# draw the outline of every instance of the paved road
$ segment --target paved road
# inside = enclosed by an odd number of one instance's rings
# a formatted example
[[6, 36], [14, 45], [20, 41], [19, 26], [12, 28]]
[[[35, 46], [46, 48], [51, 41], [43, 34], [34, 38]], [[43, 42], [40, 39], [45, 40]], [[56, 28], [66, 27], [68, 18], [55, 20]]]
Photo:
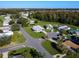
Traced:
[[47, 58], [51, 58], [53, 56], [51, 55], [43, 48], [41, 44], [42, 42], [43, 41], [45, 40], [41, 39], [35, 39], [30, 36], [22, 27], [20, 27], [20, 31], [21, 31], [26, 40], [27, 46], [31, 47], [36, 48], [36, 50], [42, 53], [43, 55], [44, 53], [44, 57]]
[[36, 48], [36, 50], [42, 53], [43, 55], [44, 53], [44, 57], [47, 58], [51, 58], [53, 56], [51, 55], [42, 47], [41, 42], [45, 41], [44, 40], [39, 38], [40, 39], [35, 39], [30, 36], [20, 25], [20, 30], [25, 38], [26, 39], [25, 44], [23, 44], [15, 46], [10, 46], [6, 48], [0, 49], [0, 54], [8, 51], [14, 50], [25, 47], [26, 46], [34, 48]]
[[34, 48], [39, 52], [41, 52], [44, 56], [46, 58], [52, 58], [52, 55], [51, 55], [43, 48], [41, 44], [44, 40], [39, 38], [40, 39], [35, 39], [30, 36], [22, 27], [20, 27], [20, 31], [21, 31], [26, 40], [24, 44], [20, 44], [15, 46], [10, 46], [6, 48], [0, 49], [0, 54], [8, 51], [14, 50], [25, 47], [25, 46]]
[[11, 46], [4, 48], [0, 49], [0, 54], [5, 52], [8, 51], [15, 50], [21, 48], [23, 48], [25, 44], [20, 44], [15, 46]]

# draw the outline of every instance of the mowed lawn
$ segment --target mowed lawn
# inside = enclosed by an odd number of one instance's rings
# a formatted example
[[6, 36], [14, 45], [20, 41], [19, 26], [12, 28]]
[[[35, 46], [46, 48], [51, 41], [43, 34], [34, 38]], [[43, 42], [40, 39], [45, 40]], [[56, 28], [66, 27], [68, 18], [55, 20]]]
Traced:
[[[41, 21], [37, 19], [32, 19], [37, 21], [38, 22], [34, 24], [36, 25], [31, 25], [27, 27], [25, 27], [23, 28], [27, 31], [26, 32], [30, 33], [28, 34], [30, 35], [34, 38], [42, 38], [40, 37], [45, 36], [44, 33], [37, 33], [31, 30], [32, 27], [38, 25], [42, 26], [43, 28], [44, 26], [45, 25], [50, 24], [54, 26], [62, 25], [66, 25], [61, 23], [55, 22], [51, 22], [45, 21]], [[67, 25], [71, 27], [78, 28], [78, 27], [66, 24]], [[46, 32], [50, 32], [50, 31], [45, 29]], [[58, 30], [53, 30], [56, 32]]]
[[39, 25], [44, 26], [46, 24], [50, 24], [54, 26], [62, 25], [66, 25], [76, 29], [78, 28], [79, 30], [79, 27], [77, 26], [66, 24], [61, 23], [57, 22], [51, 22], [45, 21], [41, 21], [37, 19], [33, 19], [38, 21], [39, 22], [35, 25]]
[[51, 44], [53, 42], [51, 42], [47, 40], [47, 41], [42, 42], [42, 46], [52, 55], [59, 54], [59, 53], [56, 49], [55, 50]]
[[8, 55], [10, 55], [8, 57], [10, 58], [17, 55], [21, 55], [26, 58], [32, 58], [31, 54], [29, 53], [30, 49], [31, 48], [21, 48], [16, 50], [10, 51]]
[[4, 17], [2, 16], [0, 16], [0, 26], [4, 25], [3, 24]]
[[34, 19], [38, 21], [37, 22], [35, 25], [39, 25], [43, 27], [45, 25], [50, 24], [54, 26], [57, 26], [61, 23], [55, 22], [51, 22], [45, 21], [41, 21], [37, 19]]
[[2, 58], [2, 54], [0, 54], [0, 58]]
[[[56, 24], [58, 25], [60, 23], [56, 23], [55, 25], [55, 23], [43, 21], [40, 21], [36, 19], [33, 20], [37, 20], [37, 24], [36, 22], [35, 25], [31, 25], [27, 27], [25, 27], [23, 28], [27, 31], [26, 32], [30, 33], [28, 34], [30, 35], [34, 38], [41, 38], [41, 37], [46, 35], [43, 33], [39, 33], [32, 31], [31, 27], [32, 28], [34, 26], [39, 25], [43, 27], [44, 25], [48, 24], [52, 24], [56, 26]], [[48, 32], [49, 32], [49, 30], [45, 30]]]
[[14, 56], [21, 55], [23, 59], [24, 58], [42, 58], [43, 57], [36, 49], [27, 47], [22, 48], [18, 49], [17, 49], [9, 52], [8, 55], [9, 58], [12, 58]]
[[21, 33], [18, 31], [14, 31], [14, 33], [12, 37], [12, 42], [17, 43], [21, 43], [25, 42], [25, 38], [23, 37], [22, 33]]
[[34, 38], [41, 38], [41, 37], [46, 35], [44, 33], [40, 33], [39, 31], [39, 33], [32, 31], [31, 27], [24, 27], [25, 31], [29, 33], [28, 34], [32, 36]]

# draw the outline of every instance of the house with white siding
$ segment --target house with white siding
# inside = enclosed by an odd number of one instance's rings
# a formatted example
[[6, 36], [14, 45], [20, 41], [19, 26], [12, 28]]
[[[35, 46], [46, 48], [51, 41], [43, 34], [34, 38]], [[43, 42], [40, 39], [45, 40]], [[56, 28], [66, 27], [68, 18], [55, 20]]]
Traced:
[[4, 27], [0, 27], [0, 31], [1, 30], [4, 32], [0, 33], [0, 37], [5, 36], [9, 36], [13, 35], [13, 31], [12, 33], [9, 23], [12, 19], [11, 20], [10, 15], [8, 15], [4, 17], [3, 26]]

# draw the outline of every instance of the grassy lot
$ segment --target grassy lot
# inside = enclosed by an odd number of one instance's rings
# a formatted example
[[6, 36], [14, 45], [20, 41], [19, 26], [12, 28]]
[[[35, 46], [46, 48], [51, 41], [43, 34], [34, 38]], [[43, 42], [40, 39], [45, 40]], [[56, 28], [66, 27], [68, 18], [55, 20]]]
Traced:
[[44, 41], [42, 44], [42, 45], [51, 55], [55, 55], [55, 54], [59, 53], [57, 50], [53, 48], [50, 41]]
[[[52, 55], [59, 54], [63, 54], [57, 51], [57, 50], [52, 47], [54, 46], [52, 46], [50, 41], [44, 41], [42, 44], [43, 47]], [[75, 54], [70, 53], [70, 54], [67, 55], [63, 58], [79, 58], [79, 53]]]
[[21, 55], [25, 58], [35, 58], [44, 57], [42, 55], [33, 48], [32, 48], [24, 47], [26, 48], [21, 48], [16, 50], [10, 51], [8, 55], [10, 56], [8, 57], [16, 56], [17, 55]]
[[54, 26], [57, 26], [61, 23], [53, 22], [41, 21], [38, 20], [38, 23], [35, 25], [39, 25], [43, 26], [47, 24], [50, 24]]
[[[45, 36], [45, 34], [43, 33], [37, 33], [32, 31], [31, 29], [33, 25], [29, 25], [31, 26], [25, 27], [24, 28], [26, 31], [27, 32], [33, 37], [35, 38], [39, 38], [43, 36]], [[52, 24], [56, 26], [56, 24], [59, 24], [59, 23], [56, 23], [55, 25], [55, 23], [43, 21], [40, 21], [36, 19], [33, 19], [38, 21], [39, 22], [34, 25], [39, 25], [43, 27], [44, 25], [48, 24]], [[50, 30], [45, 30], [48, 32], [50, 32]]]
[[59, 30], [55, 29], [54, 28], [54, 32], [57, 32]]
[[[25, 27], [24, 28], [32, 37], [36, 38], [40, 38], [41, 37], [45, 35], [42, 33], [37, 33], [32, 31], [31, 28], [33, 26], [35, 26], [33, 25], [29, 25], [31, 26]], [[34, 19], [33, 20], [37, 20], [36, 26], [37, 25], [39, 25], [43, 27], [43, 26], [47, 24], [52, 24], [50, 25], [56, 26], [60, 25], [62, 24], [61, 23], [56, 22], [52, 22], [42, 21], [38, 21], [40, 20]], [[65, 24], [63, 24], [62, 25], [67, 25], [73, 28], [79, 28], [79, 27], [78, 27], [71, 25]], [[59, 30], [55, 29], [54, 28], [54, 32], [57, 32]], [[45, 31], [50, 32], [49, 30], [45, 30]]]
[[77, 29], [75, 28], [79, 28], [79, 27], [73, 25], [65, 24], [57, 22], [51, 22], [43, 21], [39, 21], [38, 19], [34, 19], [38, 21], [39, 22], [35, 25], [37, 25], [37, 24], [42, 26], [46, 24], [50, 24], [54, 26], [63, 25], [67, 25], [71, 27]]
[[26, 32], [30, 33], [28, 34], [30, 35], [34, 38], [42, 38], [40, 37], [44, 36], [46, 35], [43, 33], [38, 33], [31, 30], [31, 27], [25, 27], [23, 28], [27, 31]]
[[3, 24], [3, 16], [0, 16], [0, 26], [4, 25]]
[[[28, 48], [23, 48], [15, 50], [9, 52], [9, 57], [11, 57], [17, 55], [22, 55], [24, 57], [31, 58], [32, 57], [31, 54], [28, 53], [30, 49]], [[26, 52], [27, 54], [26, 55], [22, 53], [26, 53], [23, 51], [28, 51]]]
[[12, 37], [12, 42], [17, 43], [23, 43], [25, 40], [22, 34], [23, 33], [21, 33], [18, 31], [14, 31], [14, 35]]
[[0, 54], [0, 58], [2, 58], [2, 54]]
[[47, 29], [44, 30], [47, 32], [51, 32], [51, 30]]

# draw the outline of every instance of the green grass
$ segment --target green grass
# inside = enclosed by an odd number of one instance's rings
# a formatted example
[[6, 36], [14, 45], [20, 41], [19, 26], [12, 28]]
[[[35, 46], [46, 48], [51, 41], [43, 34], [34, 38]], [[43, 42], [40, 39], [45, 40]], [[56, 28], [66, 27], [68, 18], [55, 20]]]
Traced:
[[2, 58], [2, 54], [0, 54], [0, 58]]
[[[38, 33], [34, 32], [31, 30], [32, 26], [31, 24], [30, 26], [26, 27], [23, 28], [27, 31], [25, 32], [28, 32], [32, 37], [37, 38], [39, 38], [43, 36], [45, 36], [45, 34], [43, 33]], [[56, 26], [56, 24], [59, 25], [59, 23], [55, 23], [43, 21], [40, 21], [36, 19], [33, 19], [39, 21], [34, 25], [33, 26], [38, 25], [42, 26], [42, 27], [47, 24], [52, 24]], [[45, 30], [48, 32], [50, 32], [50, 30]]]
[[47, 32], [51, 32], [51, 30], [47, 29], [44, 30]]
[[38, 25], [44, 26], [46, 24], [50, 24], [54, 26], [63, 25], [67, 25], [73, 28], [77, 29], [78, 28], [79, 30], [79, 27], [77, 26], [66, 24], [61, 23], [57, 22], [51, 22], [45, 21], [41, 21], [37, 19], [34, 19], [38, 21], [39, 22], [35, 25], [39, 24]]
[[53, 48], [50, 41], [44, 41], [43, 43], [42, 41], [42, 46], [52, 55], [54, 55], [58, 53], [60, 53], [55, 49]]
[[[43, 47], [52, 55], [59, 54], [63, 54], [57, 51], [57, 50], [53, 48], [50, 41], [44, 41], [42, 44]], [[71, 53], [67, 55], [63, 58], [79, 58], [79, 54], [75, 54], [74, 54]]]
[[[32, 20], [37, 20], [37, 23], [34, 24], [37, 25], [43, 26], [42, 27], [47, 24], [50, 24], [54, 26], [63, 25], [67, 25], [73, 28], [79, 28], [79, 27], [67, 24], [64, 24], [56, 22], [51, 22], [43, 21], [39, 21], [38, 19], [34, 19]], [[31, 28], [31, 27], [35, 25], [29, 25], [31, 26], [25, 27], [24, 28], [26, 31], [27, 32], [33, 37], [36, 38], [41, 38], [39, 37], [44, 36], [44, 34], [42, 33], [37, 33], [32, 31]], [[59, 31], [56, 29], [54, 29], [54, 32]], [[46, 30], [44, 31], [50, 32], [50, 30]]]
[[18, 31], [14, 31], [14, 33], [12, 37], [12, 42], [17, 43], [23, 43], [25, 40], [22, 34], [23, 33], [21, 33]]
[[55, 29], [54, 28], [54, 32], [57, 32], [59, 30]]
[[17, 55], [21, 55], [25, 58], [36, 58], [43, 57], [38, 53], [40, 52], [37, 52], [34, 48], [30, 48], [26, 47], [25, 48], [21, 48], [16, 50], [11, 51], [8, 53], [9, 57], [11, 57]]
[[53, 22], [41, 21], [38, 20], [38, 23], [35, 25], [39, 25], [43, 26], [47, 24], [50, 24], [54, 26], [57, 26], [61, 23]]
[[[29, 52], [30, 48], [22, 48], [20, 49], [14, 50], [9, 52], [9, 57], [10, 57], [20, 54], [18, 55], [22, 55], [24, 57], [31, 58], [32, 57], [30, 53], [27, 52]], [[27, 53], [26, 55], [22, 53], [26, 52], [25, 51], [28, 51], [25, 53]]]
[[3, 24], [3, 18], [5, 17], [1, 16], [0, 17], [0, 26], [4, 25]]
[[44, 36], [46, 35], [43, 33], [38, 33], [31, 30], [31, 27], [25, 27], [23, 28], [27, 31], [26, 32], [30, 33], [28, 34], [30, 35], [34, 38], [42, 38], [40, 37]]

